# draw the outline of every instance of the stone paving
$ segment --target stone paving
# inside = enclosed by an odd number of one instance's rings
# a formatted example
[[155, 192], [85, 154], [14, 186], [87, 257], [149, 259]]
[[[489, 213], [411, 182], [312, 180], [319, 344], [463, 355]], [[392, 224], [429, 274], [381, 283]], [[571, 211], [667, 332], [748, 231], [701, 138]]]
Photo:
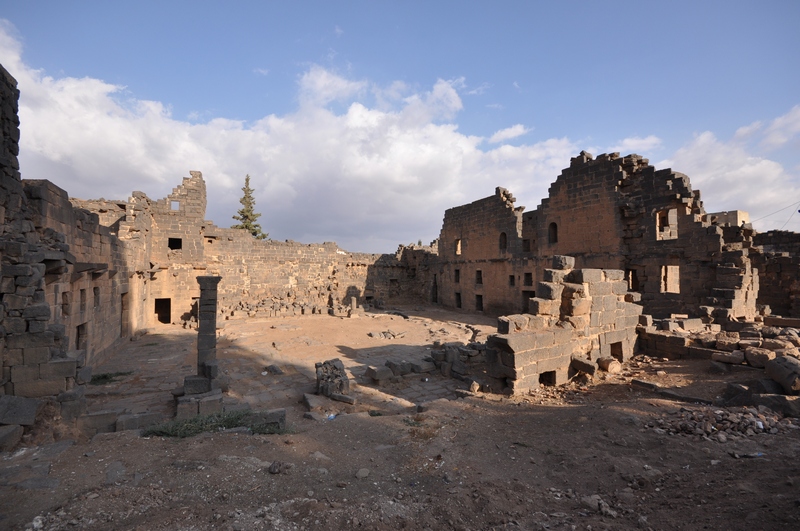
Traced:
[[[315, 392], [315, 362], [339, 357], [358, 384], [353, 393], [359, 400], [377, 403], [390, 401], [417, 404], [441, 398], [455, 398], [455, 390], [466, 387], [462, 382], [433, 373], [407, 375], [400, 381], [381, 388], [375, 387], [362, 376], [369, 365], [383, 366], [386, 361], [422, 360], [431, 350], [420, 338], [428, 337], [418, 333], [412, 341], [368, 340], [365, 330], [375, 325], [364, 318], [359, 323], [326, 316], [309, 316], [283, 319], [251, 319], [227, 322], [218, 341], [217, 356], [221, 374], [230, 382], [225, 404], [244, 403], [255, 409], [295, 407], [305, 393]], [[171, 391], [182, 384], [184, 376], [195, 373], [197, 331], [172, 325], [160, 325], [144, 335], [123, 345], [102, 364], [93, 369], [94, 375], [118, 373], [113, 382], [102, 385], [89, 385], [87, 391], [89, 412], [116, 410], [132, 413], [156, 412], [168, 418], [174, 415], [174, 403]], [[319, 326], [336, 328], [329, 341], [318, 339]], [[359, 338], [346, 346], [342, 334], [351, 334]], [[410, 326], [408, 322], [398, 318], [391, 326]], [[434, 323], [438, 333], [445, 332], [440, 323]]]

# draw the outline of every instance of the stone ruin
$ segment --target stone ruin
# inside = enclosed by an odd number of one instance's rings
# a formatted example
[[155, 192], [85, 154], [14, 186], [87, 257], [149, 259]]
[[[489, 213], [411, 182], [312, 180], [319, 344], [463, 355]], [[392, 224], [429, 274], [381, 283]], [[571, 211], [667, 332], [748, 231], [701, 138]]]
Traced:
[[488, 338], [486, 353], [489, 377], [504, 380], [503, 389], [516, 395], [537, 388], [540, 384], [561, 385], [576, 372], [594, 374], [599, 363], [608, 369], [614, 361], [625, 362], [633, 355], [637, 338], [637, 328], [642, 307], [632, 302], [636, 297], [628, 293], [623, 271], [617, 270], [583, 269], [573, 270], [575, 261], [573, 257], [557, 256], [553, 258], [553, 268], [544, 270], [544, 280], [537, 285], [537, 291], [541, 296], [531, 300], [532, 314], [499, 317], [498, 333]]
[[[155, 200], [136, 190], [127, 200], [79, 200], [47, 180], [23, 180], [18, 163], [19, 122], [17, 81], [0, 66], [0, 267], [0, 356], [2, 360], [0, 412], [14, 410], [9, 397], [53, 400], [65, 422], [74, 422], [86, 412], [84, 389], [93, 369], [116, 345], [161, 322], [198, 327], [198, 375], [188, 375], [179, 402], [182, 416], [216, 409], [218, 398], [199, 397], [214, 392], [213, 338], [227, 320], [254, 317], [278, 318], [293, 315], [358, 317], [366, 309], [401, 303], [430, 304], [457, 311], [500, 316], [498, 334], [483, 348], [444, 346], [427, 362], [459, 378], [471, 360], [486, 359], [490, 375], [475, 385], [514, 392], [563, 381], [574, 371], [590, 371], [624, 360], [636, 349], [663, 356], [729, 356], [720, 364], [739, 359], [733, 352], [744, 352], [745, 362], [772, 356], [752, 349], [767, 349], [783, 359], [780, 380], [791, 381], [793, 351], [769, 347], [771, 338], [763, 336], [759, 345], [748, 344], [756, 327], [800, 328], [800, 235], [779, 230], [758, 235], [743, 212], [708, 213], [686, 175], [667, 169], [657, 170], [639, 155], [579, 153], [552, 183], [549, 193], [533, 211], [517, 205], [511, 191], [498, 187], [492, 196], [446, 210], [439, 238], [429, 246], [400, 246], [395, 254], [351, 253], [333, 243], [309, 244], [255, 239], [244, 230], [221, 228], [205, 218], [207, 195], [202, 173], [193, 171], [165, 198]], [[212, 327], [198, 282], [205, 277], [217, 277], [217, 306]], [[396, 376], [404, 367], [373, 368], [377, 382]], [[712, 340], [691, 336], [695, 327], [715, 336]], [[10, 414], [0, 417], [0, 424], [17, 425]], [[741, 348], [727, 350], [734, 333]]]

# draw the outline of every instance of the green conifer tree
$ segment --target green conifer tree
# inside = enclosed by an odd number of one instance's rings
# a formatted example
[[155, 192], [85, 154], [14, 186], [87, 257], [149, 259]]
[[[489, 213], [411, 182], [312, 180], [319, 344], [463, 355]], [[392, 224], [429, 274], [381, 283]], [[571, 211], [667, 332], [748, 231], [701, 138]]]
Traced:
[[245, 186], [242, 188], [243, 196], [240, 200], [242, 208], [238, 210], [237, 215], [232, 216], [234, 220], [239, 221], [238, 225], [233, 225], [232, 228], [240, 229], [244, 229], [248, 231], [257, 239], [266, 239], [269, 233], [263, 233], [260, 225], [255, 221], [262, 215], [255, 212], [255, 200], [253, 196], [254, 191], [250, 186], [250, 177], [248, 173], [245, 179]]

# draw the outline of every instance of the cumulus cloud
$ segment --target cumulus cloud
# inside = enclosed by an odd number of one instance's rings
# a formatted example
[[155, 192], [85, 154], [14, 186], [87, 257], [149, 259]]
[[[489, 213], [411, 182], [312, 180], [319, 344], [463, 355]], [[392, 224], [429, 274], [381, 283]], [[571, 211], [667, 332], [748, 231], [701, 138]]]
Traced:
[[[800, 216], [790, 216], [795, 209], [781, 210], [786, 206], [800, 200], [800, 175], [796, 170], [786, 169], [783, 165], [759, 152], [759, 146], [771, 145], [770, 136], [776, 130], [771, 125], [762, 132], [759, 124], [751, 124], [739, 129], [730, 141], [719, 140], [710, 130], [696, 135], [692, 141], [679, 149], [670, 159], [659, 163], [659, 167], [669, 167], [690, 176], [693, 188], [701, 190], [706, 210], [710, 212], [738, 209], [748, 211], [756, 229], [763, 231], [782, 227], [786, 230], [800, 231]], [[787, 132], [785, 125], [792, 122], [796, 107], [787, 114], [772, 121]]]
[[[413, 90], [400, 81], [381, 88], [367, 81], [351, 79], [314, 64], [298, 77], [298, 108], [286, 115], [268, 115], [251, 124], [216, 116], [199, 123], [177, 119], [161, 102], [138, 100], [122, 86], [91, 78], [53, 77], [22, 62], [22, 48], [8, 25], [0, 27], [0, 62], [17, 78], [20, 90], [21, 144], [20, 162], [23, 178], [47, 178], [77, 197], [126, 199], [132, 190], [142, 190], [154, 199], [166, 196], [190, 170], [201, 170], [207, 182], [209, 202], [206, 218], [228, 227], [237, 208], [245, 174], [250, 174], [263, 227], [274, 238], [308, 242], [337, 241], [343, 248], [355, 251], [392, 252], [398, 244], [436, 239], [445, 209], [493, 194], [497, 185], [511, 189], [522, 203], [534, 208], [577, 147], [566, 138], [552, 139], [525, 146], [497, 146], [488, 152], [478, 148], [485, 138], [461, 134], [453, 120], [464, 107], [458, 92], [464, 85], [464, 79], [438, 80], [428, 90]], [[337, 113], [329, 107], [336, 102]]]
[[495, 132], [489, 139], [489, 143], [500, 143], [524, 135], [532, 130], [520, 124], [515, 125]]
[[635, 153], [644, 155], [660, 147], [662, 143], [661, 139], [654, 135], [650, 135], [644, 138], [637, 136], [625, 138], [612, 147], [608, 148], [607, 152], [618, 152], [624, 155]]

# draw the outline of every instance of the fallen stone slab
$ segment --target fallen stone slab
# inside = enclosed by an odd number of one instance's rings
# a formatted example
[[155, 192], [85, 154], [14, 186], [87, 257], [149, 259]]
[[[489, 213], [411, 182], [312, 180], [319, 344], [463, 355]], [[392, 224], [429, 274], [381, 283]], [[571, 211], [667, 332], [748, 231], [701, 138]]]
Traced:
[[594, 375], [597, 369], [597, 365], [592, 361], [577, 357], [572, 357], [570, 364], [574, 370], [578, 371], [583, 372], [590, 375]]
[[748, 347], [745, 351], [745, 358], [749, 365], [758, 368], [764, 368], [767, 362], [776, 358], [777, 355], [772, 351], [764, 348], [754, 347]]
[[350, 396], [338, 393], [330, 393], [329, 397], [334, 400], [352, 405], [356, 404], [356, 399]]
[[0, 398], [0, 424], [30, 426], [34, 424], [36, 413], [41, 403], [38, 399], [7, 395], [2, 395]]
[[713, 361], [730, 364], [739, 364], [743, 363], [745, 359], [745, 355], [744, 351], [740, 350], [735, 350], [731, 352], [723, 351], [716, 351], [713, 353], [711, 358]]
[[329, 404], [329, 400], [325, 397], [308, 393], [304, 393], [303, 398], [303, 403], [306, 408], [309, 412], [319, 412], [324, 410]]
[[777, 357], [766, 362], [765, 367], [765, 375], [779, 383], [786, 393], [793, 395], [800, 393], [800, 360], [792, 357]]

